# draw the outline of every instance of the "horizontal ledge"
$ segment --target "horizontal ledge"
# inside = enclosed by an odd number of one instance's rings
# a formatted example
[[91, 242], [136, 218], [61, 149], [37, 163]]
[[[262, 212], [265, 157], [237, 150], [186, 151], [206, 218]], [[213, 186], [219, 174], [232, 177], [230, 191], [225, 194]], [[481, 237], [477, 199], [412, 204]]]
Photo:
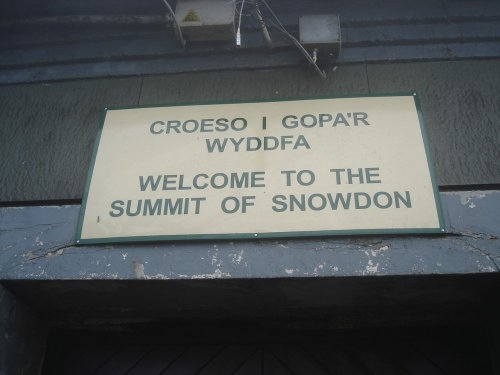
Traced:
[[76, 223], [80, 207], [76, 205], [40, 207], [0, 207], [0, 280], [168, 280], [337, 277], [498, 273], [500, 256], [500, 190], [488, 191], [465, 191], [440, 193], [445, 215], [447, 234], [442, 236], [416, 235], [398, 235], [288, 238], [265, 240], [162, 242], [110, 245], [75, 246]]
[[[188, 57], [192, 55], [209, 54], [218, 55], [248, 51], [269, 51], [260, 30], [242, 30], [243, 45], [240, 49], [236, 48], [233, 40], [217, 43], [205, 44], [201, 43], [188, 44], [186, 49], [181, 48], [172, 31], [165, 28], [159, 29], [151, 27], [143, 31], [128, 32], [122, 35], [113, 29], [97, 34], [93, 31], [82, 34], [80, 30], [62, 30], [54, 35], [54, 30], [46, 36], [40, 31], [36, 35], [15, 33], [6, 37], [0, 44], [3, 50], [0, 54], [0, 68], [4, 69], [20, 67], [65, 64], [98, 61], [109, 59], [138, 59], [156, 57]], [[500, 40], [499, 22], [493, 23], [454, 24], [448, 23], [429, 25], [388, 25], [372, 27], [342, 27], [342, 48], [373, 46], [433, 45], [439, 44], [495, 42]], [[287, 48], [294, 47], [291, 41], [279, 33], [271, 32], [271, 37], [276, 48]]]
[[[238, 53], [223, 56], [213, 55], [161, 58], [154, 56], [144, 59], [122, 59], [80, 63], [40, 66], [0, 70], [0, 84], [12, 84], [71, 80], [110, 77], [122, 77], [142, 75], [167, 74], [232, 70], [265, 69], [303, 66], [307, 69], [307, 63], [304, 57], [297, 51], [288, 49], [279, 51], [244, 53]], [[368, 47], [343, 48], [337, 64], [373, 63], [427, 61], [450, 61], [466, 59], [494, 59], [500, 57], [500, 42], [486, 42], [482, 43], [469, 43]]]
[[[416, 16], [408, 13], [400, 13], [395, 15], [377, 14], [364, 15], [358, 11], [357, 16], [349, 14], [342, 14], [341, 9], [328, 9], [331, 13], [340, 14], [342, 25], [347, 27], [368, 26], [391, 25], [424, 25], [440, 23], [455, 22], [488, 22], [495, 21], [500, 19], [500, 9], [492, 7], [488, 12], [470, 8], [462, 11], [444, 13], [441, 15], [429, 14]], [[31, 27], [63, 25], [122, 25], [137, 26], [160, 25], [171, 22], [171, 17], [165, 9], [163, 14], [102, 14], [68, 15], [37, 17], [13, 18], [4, 20], [0, 25], [0, 29], [13, 29]], [[292, 29], [297, 27], [297, 21], [295, 15], [283, 18], [282, 24], [286, 27]]]

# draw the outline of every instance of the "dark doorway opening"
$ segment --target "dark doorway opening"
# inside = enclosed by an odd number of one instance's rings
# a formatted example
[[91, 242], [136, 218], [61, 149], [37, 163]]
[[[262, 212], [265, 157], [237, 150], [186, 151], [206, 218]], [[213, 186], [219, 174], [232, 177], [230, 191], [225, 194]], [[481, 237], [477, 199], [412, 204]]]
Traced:
[[221, 324], [208, 321], [198, 321], [187, 324], [182, 322], [115, 330], [53, 330], [50, 335], [43, 374], [95, 375], [100, 374], [154, 375], [165, 374], [208, 375], [241, 374], [303, 374], [308, 375], [349, 374], [493, 374], [488, 341], [482, 333], [472, 328], [460, 327], [432, 327], [348, 329], [310, 329], [311, 322], [281, 321], [276, 329], [271, 322], [237, 322]]

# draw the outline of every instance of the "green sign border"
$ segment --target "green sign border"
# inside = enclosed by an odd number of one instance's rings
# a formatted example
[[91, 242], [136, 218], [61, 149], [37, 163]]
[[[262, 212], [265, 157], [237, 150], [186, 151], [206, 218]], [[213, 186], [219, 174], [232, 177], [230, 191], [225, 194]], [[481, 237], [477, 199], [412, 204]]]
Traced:
[[[445, 233], [445, 229], [442, 209], [428, 140], [419, 99], [417, 93], [400, 93], [396, 94], [376, 94], [368, 95], [364, 94], [343, 96], [326, 96], [295, 98], [281, 98], [252, 100], [188, 102], [168, 104], [129, 106], [106, 108], [102, 111], [99, 128], [93, 150], [93, 154], [87, 176], [82, 204], [80, 210], [77, 228], [76, 239], [76, 245], [132, 242], [171, 241], [227, 239], [271, 238], [329, 236], [399, 234], [428, 234]], [[433, 189], [435, 203], [438, 215], [439, 228], [410, 228], [366, 229], [344, 230], [316, 231], [273, 232], [269, 233], [228, 233], [206, 234], [176, 235], [133, 236], [127, 237], [113, 237], [86, 239], [82, 239], [81, 235], [86, 206], [95, 163], [107, 111], [112, 110], [165, 107], [201, 105], [212, 105], [246, 103], [279, 102], [286, 101], [353, 98], [374, 97], [397, 97], [400, 96], [410, 96], [414, 98], [422, 137]]]

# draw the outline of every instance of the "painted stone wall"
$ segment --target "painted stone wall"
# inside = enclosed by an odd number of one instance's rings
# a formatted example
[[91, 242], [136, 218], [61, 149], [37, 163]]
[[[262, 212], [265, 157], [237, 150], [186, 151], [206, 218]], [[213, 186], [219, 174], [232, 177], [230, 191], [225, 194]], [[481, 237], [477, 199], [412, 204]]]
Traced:
[[192, 101], [242, 100], [247, 99], [355, 94], [416, 92], [420, 94], [439, 185], [489, 184], [500, 183], [500, 170], [496, 164], [500, 157], [500, 108], [498, 101], [500, 82], [500, 60], [495, 60], [473, 61], [342, 66], [325, 81], [318, 79], [306, 70], [292, 69], [265, 71], [222, 72], [92, 80], [8, 86], [0, 86], [0, 185], [0, 201], [15, 201], [81, 199], [89, 161], [99, 122], [100, 110], [104, 107], [169, 103]]

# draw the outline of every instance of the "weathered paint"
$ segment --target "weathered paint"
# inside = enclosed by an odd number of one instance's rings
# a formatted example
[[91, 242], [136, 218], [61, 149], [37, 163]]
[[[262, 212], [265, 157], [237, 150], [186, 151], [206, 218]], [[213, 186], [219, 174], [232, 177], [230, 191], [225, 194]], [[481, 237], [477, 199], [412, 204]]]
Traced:
[[[74, 239], [79, 206], [63, 206], [8, 208], [0, 208], [0, 280], [6, 280], [103, 279], [133, 280], [137, 279], [156, 280], [278, 278], [413, 275], [424, 275], [498, 273], [500, 261], [500, 191], [441, 192], [447, 230], [446, 235], [428, 236], [383, 236], [331, 237], [245, 241], [212, 241], [84, 246], [76, 247]], [[464, 203], [464, 197], [474, 197], [474, 207]]]

